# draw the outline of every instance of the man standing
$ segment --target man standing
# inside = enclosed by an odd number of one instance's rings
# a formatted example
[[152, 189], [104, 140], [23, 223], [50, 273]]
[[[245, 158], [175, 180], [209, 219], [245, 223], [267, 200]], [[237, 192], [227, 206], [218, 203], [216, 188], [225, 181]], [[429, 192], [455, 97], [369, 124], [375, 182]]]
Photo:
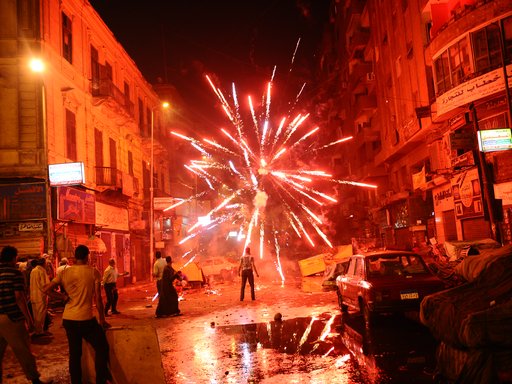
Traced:
[[115, 262], [114, 258], [109, 260], [109, 265], [104, 271], [102, 283], [103, 283], [104, 288], [106, 296], [105, 312], [105, 316], [109, 316], [108, 312], [111, 307], [112, 309], [111, 314], [121, 314], [117, 310], [118, 294], [116, 283], [117, 279], [121, 276], [128, 275], [128, 272], [122, 273], [120, 275], [115, 267]]
[[2, 362], [6, 346], [10, 345], [26, 376], [33, 383], [45, 383], [39, 379], [40, 375], [37, 369], [36, 361], [30, 349], [29, 335], [25, 326], [25, 321], [27, 322], [29, 329], [33, 329], [33, 322], [27, 306], [23, 276], [15, 264], [17, 253], [17, 249], [11, 246], [7, 246], [2, 249], [0, 257], [0, 383], [2, 380]]
[[[86, 340], [95, 350], [96, 383], [106, 384], [110, 375], [108, 369], [108, 345], [104, 330], [110, 326], [105, 320], [103, 304], [101, 294], [101, 274], [97, 269], [88, 265], [89, 249], [84, 245], [78, 245], [75, 250], [75, 264], [64, 270], [61, 274], [56, 276], [45, 289], [46, 293], [62, 284], [68, 297], [63, 314], [63, 325], [67, 335], [69, 347], [69, 368], [72, 384], [80, 384], [82, 380], [81, 358], [82, 354], [82, 339]], [[99, 324], [93, 313], [93, 304], [94, 298], [99, 316]]]
[[32, 260], [33, 268], [30, 274], [30, 298], [34, 320], [34, 333], [31, 337], [51, 336], [50, 332], [45, 331], [45, 322], [47, 314], [48, 300], [48, 295], [42, 291], [44, 288], [50, 281], [45, 268], [47, 262], [45, 258], [41, 258]]
[[167, 263], [165, 259], [161, 257], [161, 252], [157, 251], [155, 255], [156, 259], [156, 260], [153, 267], [153, 277], [155, 278], [156, 282], [157, 291], [159, 296], [161, 295], [161, 286], [163, 274], [164, 270], [167, 265]]
[[253, 270], [259, 278], [259, 275], [257, 271], [254, 263], [254, 259], [251, 255], [250, 247], [246, 247], [245, 252], [242, 256], [240, 260], [239, 270], [238, 273], [242, 278], [240, 301], [244, 301], [244, 297], [245, 287], [248, 279], [250, 285], [251, 291], [251, 296], [252, 300], [255, 300], [254, 277]]

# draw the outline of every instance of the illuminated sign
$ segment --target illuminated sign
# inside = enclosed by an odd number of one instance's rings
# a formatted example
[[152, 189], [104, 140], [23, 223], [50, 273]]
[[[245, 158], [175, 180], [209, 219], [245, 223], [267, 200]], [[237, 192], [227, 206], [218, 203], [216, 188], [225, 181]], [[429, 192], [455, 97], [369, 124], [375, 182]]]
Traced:
[[84, 162], [77, 162], [73, 163], [49, 164], [49, 180], [51, 186], [60, 186], [81, 184], [85, 183]]
[[479, 150], [483, 152], [500, 151], [512, 149], [512, 136], [510, 128], [506, 128], [502, 129], [495, 129], [478, 131], [478, 140]]

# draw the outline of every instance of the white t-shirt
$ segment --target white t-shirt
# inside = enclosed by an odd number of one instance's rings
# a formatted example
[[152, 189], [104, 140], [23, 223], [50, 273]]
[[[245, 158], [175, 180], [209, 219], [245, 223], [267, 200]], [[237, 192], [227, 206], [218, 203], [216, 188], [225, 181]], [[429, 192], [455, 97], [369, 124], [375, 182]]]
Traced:
[[76, 264], [67, 268], [52, 281], [62, 284], [70, 300], [66, 303], [62, 318], [68, 320], [89, 320], [93, 318], [93, 308], [94, 288], [95, 284], [101, 282], [101, 274], [97, 269], [88, 265]]
[[166, 259], [164, 258], [160, 258], [155, 261], [153, 269], [154, 277], [155, 275], [156, 280], [160, 280], [162, 279], [164, 270], [167, 265]]

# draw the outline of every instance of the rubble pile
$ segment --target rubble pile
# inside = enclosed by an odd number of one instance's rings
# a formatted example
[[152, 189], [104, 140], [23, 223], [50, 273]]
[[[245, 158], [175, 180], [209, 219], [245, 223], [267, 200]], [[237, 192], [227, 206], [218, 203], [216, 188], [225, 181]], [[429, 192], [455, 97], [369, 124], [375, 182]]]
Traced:
[[494, 383], [509, 382], [508, 374], [512, 376], [512, 246], [493, 249], [487, 249], [478, 255], [468, 257], [455, 267], [456, 272], [462, 275], [468, 282], [453, 288], [425, 297], [421, 304], [420, 319], [441, 343], [438, 349], [438, 371], [445, 379], [459, 383]]

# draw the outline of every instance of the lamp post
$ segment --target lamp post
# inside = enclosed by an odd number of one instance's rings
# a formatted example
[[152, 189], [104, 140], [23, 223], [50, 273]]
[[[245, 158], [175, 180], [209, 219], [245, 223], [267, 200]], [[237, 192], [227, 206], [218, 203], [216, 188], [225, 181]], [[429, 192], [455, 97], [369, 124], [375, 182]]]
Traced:
[[170, 106], [168, 102], [163, 102], [161, 106], [153, 107], [151, 110], [151, 116], [150, 139], [150, 184], [150, 244], [149, 265], [149, 269], [150, 281], [154, 280], [153, 279], [152, 268], [153, 264], [154, 244], [154, 130], [155, 110], [160, 107], [166, 109]]
[[[39, 97], [41, 101], [38, 107], [40, 110], [43, 144], [43, 149], [42, 164], [45, 168], [44, 173], [46, 192], [45, 198], [46, 200], [46, 247], [47, 247], [46, 251], [53, 259], [53, 241], [51, 227], [52, 223], [51, 216], [51, 191], [50, 187], [48, 165], [49, 161], [48, 154], [48, 135], [47, 118], [46, 91], [43, 79], [40, 79], [41, 88]], [[29, 70], [34, 73], [42, 75], [46, 70], [46, 64], [41, 58], [31, 58], [28, 63]]]

